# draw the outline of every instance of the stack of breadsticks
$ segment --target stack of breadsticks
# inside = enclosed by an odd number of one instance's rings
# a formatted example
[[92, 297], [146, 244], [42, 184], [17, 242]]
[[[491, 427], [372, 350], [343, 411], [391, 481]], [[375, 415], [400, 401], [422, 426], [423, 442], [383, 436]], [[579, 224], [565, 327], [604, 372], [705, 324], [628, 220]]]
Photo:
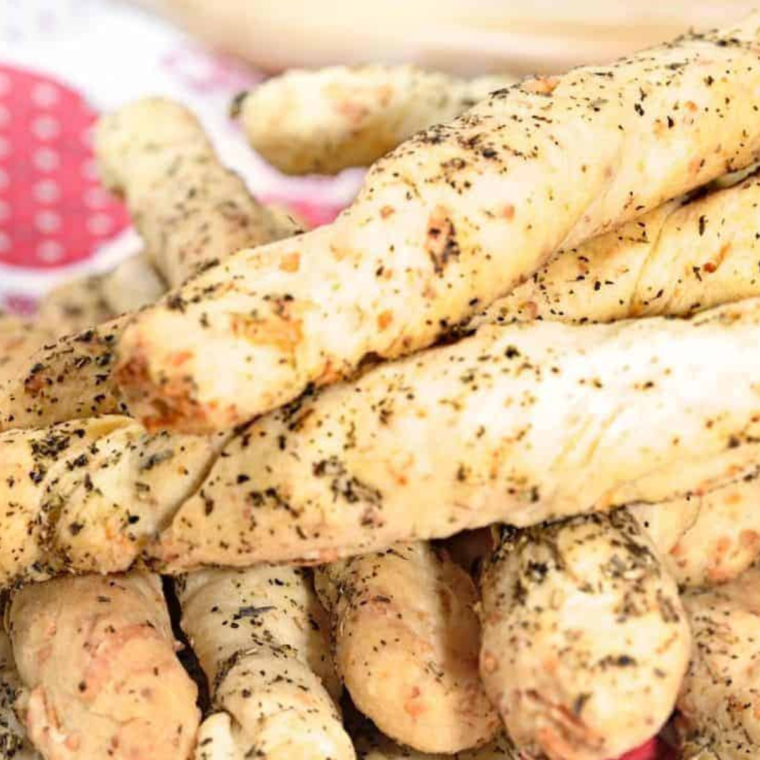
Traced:
[[[124, 197], [146, 252], [111, 273], [52, 292], [32, 325], [6, 316], [0, 323], [0, 563], [7, 639], [0, 640], [0, 744], [5, 756], [57, 760], [298, 760], [420, 758], [610, 760], [655, 737], [673, 716], [683, 758], [752, 758], [760, 754], [760, 574], [760, 382], [760, 178], [745, 170], [760, 159], [760, 15], [731, 29], [685, 38], [620, 62], [498, 89], [470, 109], [470, 92], [485, 87], [406, 69], [333, 70], [276, 79], [235, 104], [254, 146], [293, 172], [374, 162], [358, 199], [333, 224], [304, 234], [279, 211], [259, 204], [218, 158], [191, 113], [163, 99], [141, 100], [101, 120], [96, 147], [105, 184]], [[177, 656], [182, 647], [199, 660], [210, 702], [199, 711], [197, 686]], [[164, 590], [180, 611], [172, 620]]]

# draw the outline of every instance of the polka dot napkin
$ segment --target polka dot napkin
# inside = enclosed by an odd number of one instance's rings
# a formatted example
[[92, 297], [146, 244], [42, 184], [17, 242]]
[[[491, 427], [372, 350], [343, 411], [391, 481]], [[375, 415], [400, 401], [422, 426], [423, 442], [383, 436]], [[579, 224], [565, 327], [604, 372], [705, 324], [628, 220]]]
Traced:
[[57, 268], [89, 259], [100, 244], [128, 225], [126, 211], [100, 187], [91, 149], [91, 130], [97, 115], [77, 91], [51, 77], [0, 64], [0, 260], [4, 265], [33, 270]]

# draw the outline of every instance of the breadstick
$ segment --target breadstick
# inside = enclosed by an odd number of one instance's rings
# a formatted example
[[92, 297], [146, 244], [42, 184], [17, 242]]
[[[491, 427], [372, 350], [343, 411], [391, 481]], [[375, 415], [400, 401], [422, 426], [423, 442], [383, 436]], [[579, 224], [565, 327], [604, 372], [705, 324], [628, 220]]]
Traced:
[[55, 335], [53, 331], [38, 324], [7, 314], [0, 314], [0, 390], [15, 378], [17, 374], [25, 369], [28, 364], [30, 356], [43, 344], [54, 339]]
[[607, 760], [634, 749], [656, 734], [670, 717], [689, 661], [691, 641], [687, 620], [679, 600], [677, 586], [666, 571], [646, 533], [625, 509], [610, 513], [584, 516], [522, 530], [505, 529], [503, 539], [487, 566], [481, 581], [483, 629], [481, 671], [487, 692], [501, 714], [511, 738], [527, 756], [545, 756], [552, 760]]
[[562, 252], [526, 282], [482, 312], [467, 326], [471, 329], [485, 323], [543, 319], [573, 322], [603, 322], [641, 316], [684, 315], [760, 294], [760, 240], [757, 236], [757, 210], [760, 203], [760, 178], [755, 174], [738, 185], [688, 201], [673, 201], [615, 231], [591, 240], [575, 249]]
[[128, 317], [119, 317], [111, 322], [51, 341], [15, 361], [13, 367], [4, 372], [8, 377], [0, 401], [0, 431], [43, 426], [100, 415], [124, 413], [126, 409], [119, 390], [113, 381], [111, 372], [115, 357], [115, 344]]
[[103, 283], [106, 275], [95, 274], [67, 281], [50, 291], [40, 302], [37, 317], [42, 324], [49, 327], [57, 336], [79, 331], [113, 318], [115, 314], [103, 295]]
[[470, 576], [441, 552], [424, 542], [396, 545], [384, 551], [335, 563], [317, 571], [317, 591], [332, 616], [332, 633], [336, 667], [356, 706], [387, 735], [407, 746], [426, 752], [454, 753], [486, 743], [494, 737], [500, 722], [481, 685], [477, 663], [480, 634], [475, 608], [478, 593]]
[[210, 682], [215, 713], [201, 725], [196, 760], [256, 757], [272, 760], [351, 760], [356, 757], [334, 701], [340, 690], [329, 651], [328, 622], [304, 570], [263, 566], [245, 570], [210, 570], [188, 575], [177, 585], [183, 612], [182, 624]]
[[660, 504], [645, 504], [631, 506], [630, 511], [648, 532], [657, 547], [670, 574], [682, 587], [696, 587], [729, 582], [744, 573], [760, 556], [760, 485], [756, 477], [748, 477], [704, 495], [697, 494]]
[[[465, 326], [468, 331], [490, 322], [503, 323], [541, 319], [580, 323], [612, 321], [636, 316], [683, 315], [760, 294], [760, 275], [757, 271], [760, 247], [753, 222], [760, 199], [760, 179], [755, 175], [738, 184], [686, 203], [683, 199], [671, 202], [616, 231], [591, 240], [573, 251], [560, 252], [550, 263], [512, 293], [479, 314]], [[52, 423], [82, 416], [82, 412], [117, 413], [125, 410], [110, 374], [113, 346], [107, 346], [108, 368], [99, 367], [97, 389], [87, 377], [94, 365], [79, 366], [81, 351], [71, 352], [70, 340], [62, 339], [62, 345], [41, 351], [25, 365], [39, 372], [39, 364], [49, 369], [43, 373], [46, 382], [31, 382], [28, 387], [18, 383], [10, 389], [12, 409], [0, 415], [0, 429]], [[46, 393], [47, 378], [60, 378], [50, 393]], [[60, 398], [72, 394], [73, 405], [62, 404]], [[695, 231], [702, 231], [698, 245], [694, 245]], [[50, 403], [50, 395], [58, 399], [56, 404]], [[118, 333], [111, 329], [113, 342]], [[8, 423], [2, 418], [12, 416]]]
[[105, 277], [102, 284], [102, 289], [104, 298], [111, 308], [115, 316], [136, 311], [158, 300], [166, 292], [166, 286], [161, 277], [153, 265], [148, 254], [142, 254], [131, 257], [123, 262]]
[[[4, 386], [0, 401], [0, 430], [42, 426], [99, 414], [113, 414], [125, 411], [120, 392], [113, 381], [111, 371], [116, 339], [124, 323], [124, 317], [96, 327], [102, 319], [143, 307], [158, 298], [165, 288], [145, 256], [141, 255], [126, 261], [110, 273], [77, 280], [51, 293], [43, 302], [36, 321], [32, 323], [4, 316], [0, 322], [0, 387]], [[72, 334], [64, 334], [74, 327]]]
[[[617, 231], [596, 238], [572, 251], [562, 252], [523, 285], [479, 314], [467, 326], [468, 331], [490, 322], [503, 323], [541, 319], [582, 323], [611, 321], [634, 316], [682, 315], [760, 294], [760, 277], [756, 273], [760, 244], [751, 222], [760, 199], [760, 179], [755, 175], [741, 183], [686, 203], [673, 201]], [[40, 381], [10, 390], [12, 409], [5, 413], [13, 419], [5, 423], [0, 414], [0, 427], [23, 427], [32, 424], [50, 424], [82, 415], [83, 411], [115, 414], [124, 409], [110, 375], [110, 368], [99, 367], [97, 388], [85, 377], [94, 365], [79, 366], [81, 351], [70, 352], [69, 340], [63, 338], [62, 345], [41, 351], [27, 363], [26, 367], [49, 367], [44, 376], [61, 378], [50, 395]], [[68, 393], [73, 393], [74, 404], [70, 407], [59, 400]], [[699, 246], [693, 245], [694, 230], [702, 230]], [[105, 279], [102, 288], [105, 294], [115, 277]], [[108, 346], [106, 354], [112, 358], [113, 346]], [[57, 404], [50, 404], [49, 395], [56, 397]], [[64, 368], [57, 360], [66, 358]]]
[[316, 70], [291, 70], [268, 81], [242, 96], [233, 106], [233, 112], [238, 115], [249, 142], [267, 161], [288, 174], [334, 174], [350, 166], [368, 166], [415, 133], [436, 124], [452, 120], [494, 91], [514, 83], [514, 77], [484, 77], [470, 81], [408, 65], [367, 65], [354, 67], [339, 66]]
[[505, 522], [520, 526], [641, 501], [659, 502], [682, 495], [705, 492], [756, 468], [754, 439], [760, 404], [755, 384], [760, 354], [760, 298], [702, 313], [688, 321], [656, 318], [608, 325], [576, 326], [545, 322], [483, 328], [474, 336], [399, 362], [375, 367], [355, 383], [334, 386], [256, 421], [230, 443], [204, 483], [204, 497], [192, 496], [179, 510], [156, 551], [169, 565], [189, 568], [203, 563], [244, 564], [268, 561], [331, 561], [340, 556], [382, 549], [396, 542], [449, 536], [464, 529]]
[[224, 438], [203, 438], [147, 434], [137, 422], [123, 417], [105, 417], [30, 431], [14, 431], [0, 435], [0, 525], [0, 586], [23, 580], [45, 578], [63, 572], [117, 572], [129, 569], [144, 548], [162, 529], [182, 502], [199, 487], [224, 442]]
[[707, 35], [692, 35], [610, 66], [580, 68], [558, 79], [531, 80], [495, 94], [449, 125], [433, 127], [411, 139], [373, 167], [356, 202], [334, 224], [262, 249], [241, 251], [135, 318], [120, 340], [118, 372], [131, 412], [149, 425], [198, 432], [230, 428], [298, 397], [310, 384], [323, 385], [353, 374], [366, 356], [392, 358], [424, 348], [517, 285], [562, 248], [572, 248], [730, 170], [749, 165], [760, 153], [760, 129], [752, 95], [760, 86], [759, 15], [733, 28]]
[[151, 98], [134, 102], [101, 119], [97, 127], [95, 149], [103, 181], [111, 190], [125, 196], [133, 220], [154, 258], [154, 262], [171, 287], [181, 284], [190, 276], [213, 264], [242, 247], [253, 246], [293, 234], [295, 226], [282, 223], [282, 218], [272, 215], [252, 197], [239, 176], [221, 164], [197, 119], [183, 106], [163, 98]]
[[23, 689], [17, 703], [32, 742], [46, 760], [88, 760], [149, 758], [153, 760], [186, 760], [194, 745], [200, 715], [196, 705], [197, 688], [176, 658], [174, 638], [158, 576], [137, 573], [126, 576], [68, 578], [27, 586], [13, 596], [7, 621]]
[[[658, 502], [704, 492], [756, 473], [758, 401], [754, 387], [759, 336], [760, 300], [750, 300], [700, 314], [689, 321], [654, 319], [608, 325], [575, 326], [544, 322], [481, 329], [475, 336], [404, 361], [370, 370], [358, 383], [333, 387], [259, 420], [231, 440], [218, 460], [216, 444], [189, 437], [186, 446], [197, 445], [197, 467], [167, 459], [166, 468], [182, 466], [190, 472], [186, 479], [163, 478], [177, 489], [149, 504], [151, 514], [162, 515], [137, 542], [125, 540], [116, 567], [122, 570], [143, 549], [169, 570], [186, 570], [205, 564], [248, 565], [260, 562], [330, 561], [340, 556], [382, 549], [396, 542], [449, 536], [462, 530], [501, 522], [523, 525], [645, 501]], [[31, 573], [43, 557], [100, 570], [101, 557], [70, 548], [89, 534], [68, 537], [56, 504], [67, 514], [81, 510], [89, 524], [95, 496], [85, 490], [92, 470], [119, 504], [129, 504], [141, 487], [139, 460], [142, 443], [175, 449], [174, 439], [147, 436], [136, 422], [108, 418], [1, 435], [0, 482], [7, 491], [4, 524], [9, 526], [0, 537], [0, 568], [11, 580]], [[102, 468], [99, 457], [73, 468], [89, 445], [114, 431], [115, 440], [105, 451], [128, 450], [117, 468]], [[38, 468], [33, 451], [42, 451], [47, 478], [36, 484], [28, 476]], [[61, 453], [47, 441], [65, 440], [70, 447]], [[96, 529], [92, 542], [95, 548], [103, 543]], [[147, 543], [158, 532], [157, 545]]]
[[684, 595], [683, 601], [691, 623], [695, 645], [692, 659], [678, 705], [681, 714], [684, 739], [683, 758], [733, 760], [749, 760], [758, 756], [760, 749], [760, 689], [758, 685], [757, 644], [760, 637], [760, 570], [753, 568], [731, 584], [707, 590], [693, 590]]
[[29, 743], [24, 728], [18, 721], [14, 711], [14, 703], [20, 684], [12, 651], [10, 640], [4, 630], [0, 627], [0, 756], [6, 760], [34, 760], [38, 757]]
[[156, 301], [166, 289], [145, 253], [127, 259], [110, 272], [73, 279], [52, 290], [40, 302], [36, 320], [58, 337], [86, 330], [124, 313], [134, 311]]

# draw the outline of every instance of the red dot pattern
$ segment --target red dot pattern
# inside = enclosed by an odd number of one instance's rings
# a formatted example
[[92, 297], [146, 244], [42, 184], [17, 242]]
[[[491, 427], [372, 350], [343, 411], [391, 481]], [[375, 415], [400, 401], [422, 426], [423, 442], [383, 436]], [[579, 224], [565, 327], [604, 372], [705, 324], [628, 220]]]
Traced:
[[124, 207], [110, 197], [98, 182], [91, 144], [91, 129], [98, 115], [79, 94], [61, 82], [32, 72], [0, 64], [0, 263], [30, 269], [49, 270], [88, 259], [99, 245], [123, 229], [129, 223]]

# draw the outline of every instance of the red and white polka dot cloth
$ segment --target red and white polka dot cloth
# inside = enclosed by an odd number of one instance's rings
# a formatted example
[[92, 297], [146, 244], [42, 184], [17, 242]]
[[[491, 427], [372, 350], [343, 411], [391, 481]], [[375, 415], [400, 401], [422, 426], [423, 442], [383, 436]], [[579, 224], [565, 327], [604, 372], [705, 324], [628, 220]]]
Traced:
[[98, 116], [80, 94], [66, 85], [47, 76], [0, 64], [0, 261], [4, 266], [35, 270], [56, 268], [87, 260], [101, 243], [127, 226], [128, 218], [123, 207], [112, 200], [99, 184], [90, 145], [92, 125]]

